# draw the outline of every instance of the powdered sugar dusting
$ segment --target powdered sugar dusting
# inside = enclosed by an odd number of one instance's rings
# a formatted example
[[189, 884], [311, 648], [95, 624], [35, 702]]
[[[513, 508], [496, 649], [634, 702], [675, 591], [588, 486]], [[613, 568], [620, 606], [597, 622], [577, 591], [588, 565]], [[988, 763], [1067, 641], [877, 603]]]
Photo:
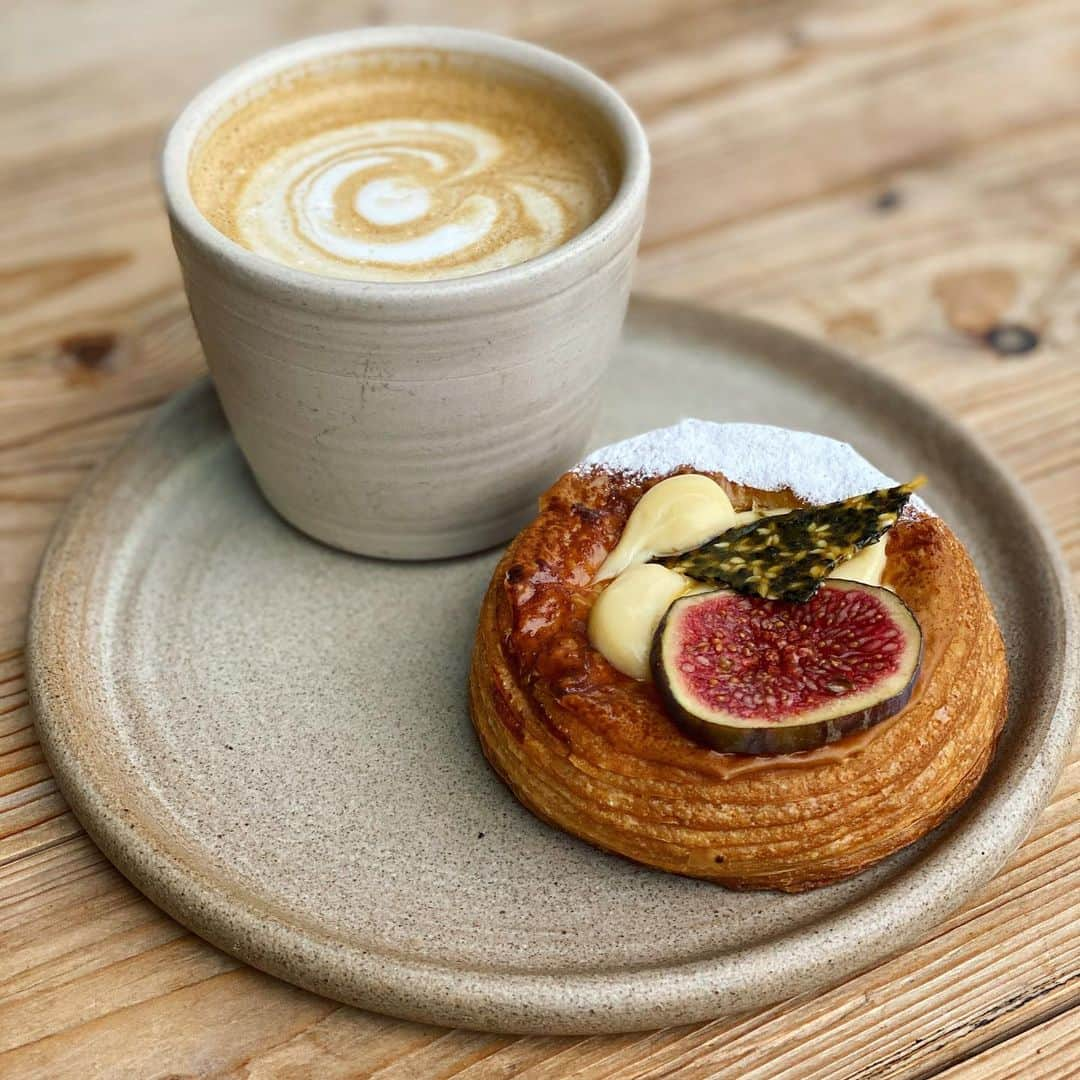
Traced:
[[[643, 477], [667, 474], [683, 465], [704, 472], [719, 472], [732, 482], [766, 491], [791, 490], [795, 495], [815, 505], [831, 502], [898, 483], [862, 458], [850, 445], [821, 435], [765, 425], [738, 423], [724, 424], [686, 418], [674, 426], [655, 430], [602, 448], [587, 456], [575, 471], [584, 472], [597, 468]], [[912, 502], [925, 512], [925, 504], [915, 497]]]

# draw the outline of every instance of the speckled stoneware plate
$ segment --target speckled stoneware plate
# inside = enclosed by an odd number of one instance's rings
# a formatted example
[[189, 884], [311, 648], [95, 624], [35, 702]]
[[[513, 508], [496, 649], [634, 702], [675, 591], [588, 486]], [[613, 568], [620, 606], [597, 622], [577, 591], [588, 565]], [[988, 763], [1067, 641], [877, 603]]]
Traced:
[[820, 345], [753, 321], [650, 301], [636, 301], [606, 389], [598, 445], [689, 416], [771, 422], [840, 436], [893, 476], [930, 475], [928, 497], [969, 545], [993, 597], [1008, 645], [1012, 679], [1009, 725], [988, 777], [964, 810], [926, 840], [853, 880], [807, 895], [733, 894], [706, 883], [658, 873], [596, 850], [533, 819], [498, 781], [481, 757], [466, 711], [466, 671], [476, 612], [498, 552], [441, 563], [393, 564], [342, 554], [306, 539], [277, 518], [259, 496], [205, 381], [170, 402], [82, 489], [57, 529], [40, 572], [30, 634], [33, 697], [41, 739], [63, 792], [95, 841], [135, 884], [177, 919], [232, 954], [297, 984], [372, 1009], [436, 1023], [527, 1032], [612, 1032], [700, 1020], [835, 981], [911, 943], [990, 878], [1025, 835], [1054, 785], [1073, 733], [1077, 692], [1076, 627], [1061, 561], [1026, 498], [973, 439], [925, 402]]

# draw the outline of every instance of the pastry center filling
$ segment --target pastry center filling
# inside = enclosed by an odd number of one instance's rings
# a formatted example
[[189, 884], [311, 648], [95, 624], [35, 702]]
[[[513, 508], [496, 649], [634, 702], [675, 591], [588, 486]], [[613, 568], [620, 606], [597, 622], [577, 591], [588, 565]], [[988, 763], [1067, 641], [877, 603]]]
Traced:
[[[597, 573], [595, 581], [610, 581], [591, 608], [588, 629], [590, 642], [618, 671], [640, 681], [651, 680], [650, 655], [656, 630], [666, 611], [678, 597], [720, 587], [693, 579], [687, 574], [650, 561], [687, 553], [728, 531], [783, 512], [756, 508], [736, 512], [724, 489], [711, 478], [698, 474], [683, 474], [663, 480], [648, 490], [635, 506], [618, 541]], [[880, 585], [886, 564], [885, 538], [881, 538], [838, 564], [828, 576], [875, 586]]]
[[594, 579], [605, 587], [593, 603], [588, 624], [589, 642], [620, 672], [642, 682], [652, 679], [670, 717], [692, 738], [720, 752], [765, 755], [813, 750], [869, 727], [903, 709], [912, 693], [922, 660], [922, 632], [915, 617], [899, 597], [880, 584], [886, 564], [886, 534], [897, 521], [915, 485], [877, 490], [822, 506], [736, 512], [721, 485], [698, 473], [667, 478], [646, 491], [632, 511], [619, 540]]

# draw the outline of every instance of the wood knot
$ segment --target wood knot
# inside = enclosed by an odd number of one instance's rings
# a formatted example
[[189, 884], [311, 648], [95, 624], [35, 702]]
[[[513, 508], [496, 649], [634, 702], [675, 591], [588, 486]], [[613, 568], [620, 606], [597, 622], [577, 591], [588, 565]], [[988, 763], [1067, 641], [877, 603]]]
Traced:
[[896, 189], [888, 188], [878, 194], [873, 201], [873, 207], [877, 212], [886, 213], [896, 210], [901, 206], [903, 200], [901, 195]]
[[100, 368], [117, 343], [113, 333], [103, 332], [102, 333], [76, 334], [61, 340], [59, 347], [77, 363], [88, 368]]
[[58, 342], [62, 364], [66, 369], [69, 382], [75, 384], [94, 382], [116, 370], [120, 351], [120, 342], [115, 333], [105, 331], [72, 334], [62, 339]]
[[1030, 328], [1020, 324], [1003, 323], [992, 327], [985, 335], [986, 344], [1000, 355], [1007, 356], [1023, 355], [1034, 350], [1039, 346], [1039, 335]]

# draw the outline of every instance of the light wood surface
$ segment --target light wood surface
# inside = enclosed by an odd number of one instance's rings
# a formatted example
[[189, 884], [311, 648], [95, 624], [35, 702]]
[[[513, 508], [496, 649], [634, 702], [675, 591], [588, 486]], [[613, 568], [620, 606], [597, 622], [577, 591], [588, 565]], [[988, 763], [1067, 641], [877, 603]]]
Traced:
[[451, 22], [519, 34], [583, 60], [618, 85], [644, 117], [655, 154], [655, 178], [637, 285], [652, 292], [750, 311], [847, 347], [901, 376], [966, 420], [1022, 479], [1058, 535], [1074, 573], [1080, 568], [1080, 1], [946, 0], [931, 2], [658, 0], [604, 4], [554, 0], [515, 4], [418, 0], [239, 3], [40, 0], [6, 6], [0, 19], [0, 688], [0, 1077], [296, 1077], [778, 1077], [1070, 1077], [1080, 1074], [1080, 938], [1075, 931], [1080, 883], [1080, 754], [1026, 844], [974, 902], [908, 953], [827, 992], [696, 1028], [584, 1040], [504, 1037], [421, 1027], [338, 1006], [243, 967], [187, 933], [137, 894], [103, 859], [68, 812], [44, 765], [27, 710], [21, 647], [31, 580], [49, 528], [86, 472], [158, 402], [202, 370], [156, 188], [156, 154], [167, 120], [200, 85], [241, 58], [286, 39], [367, 22]]

